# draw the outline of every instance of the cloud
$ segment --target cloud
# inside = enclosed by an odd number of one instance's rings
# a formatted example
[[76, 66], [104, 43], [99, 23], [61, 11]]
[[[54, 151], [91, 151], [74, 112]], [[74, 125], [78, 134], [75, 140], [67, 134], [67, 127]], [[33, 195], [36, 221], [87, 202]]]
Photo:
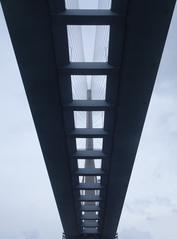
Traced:
[[141, 231], [136, 229], [137, 228], [132, 227], [132, 228], [125, 229], [119, 233], [119, 238], [122, 239], [131, 239], [129, 238], [134, 239], [153, 239], [153, 238], [149, 232], [145, 231]]
[[23, 238], [26, 239], [38, 239], [39, 237], [39, 232], [35, 229], [30, 231], [25, 231], [23, 234]]

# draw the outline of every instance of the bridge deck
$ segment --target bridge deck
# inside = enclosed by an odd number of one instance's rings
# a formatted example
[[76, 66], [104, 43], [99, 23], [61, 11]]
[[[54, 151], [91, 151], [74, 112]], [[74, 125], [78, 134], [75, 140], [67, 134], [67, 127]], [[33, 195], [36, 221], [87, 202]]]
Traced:
[[[67, 238], [79, 238], [84, 234], [98, 234], [102, 238], [111, 239], [115, 236], [139, 142], [155, 80], [163, 50], [163, 49], [176, 0], [150, 0], [146, 1], [138, 0], [132, 0], [130, 5], [129, 0], [112, 0], [112, 6], [110, 11], [66, 11], [64, 1], [26, 0], [7, 1], [1, 0], [2, 5], [26, 92], [50, 179], [63, 227]], [[67, 24], [73, 25], [77, 24], [84, 25], [110, 25], [109, 57], [107, 63], [87, 63], [82, 62], [70, 64], [67, 34]], [[107, 75], [106, 101], [73, 101], [71, 90], [71, 74], [78, 75]], [[75, 129], [73, 113], [74, 110], [82, 110], [89, 111], [100, 110], [105, 111], [105, 121], [103, 129]], [[76, 150], [75, 137], [92, 138], [103, 138], [103, 150]], [[102, 169], [78, 169], [77, 159], [92, 159], [102, 159]], [[79, 177], [84, 175], [93, 177], [100, 176], [102, 182], [86, 183], [79, 183]], [[95, 190], [95, 194], [80, 194], [80, 190]], [[83, 202], [87, 202], [84, 206]]]

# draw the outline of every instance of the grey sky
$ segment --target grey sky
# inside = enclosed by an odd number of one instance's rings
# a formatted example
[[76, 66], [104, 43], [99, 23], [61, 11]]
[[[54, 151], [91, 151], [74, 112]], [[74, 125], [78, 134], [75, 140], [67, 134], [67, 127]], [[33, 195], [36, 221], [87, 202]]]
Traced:
[[[10, 41], [1, 8], [0, 10], [0, 116], [0, 218], [0, 238], [7, 239], [46, 239], [51, 238], [55, 239], [60, 238], [63, 231], [58, 214], [50, 184], [29, 108], [18, 68]], [[177, 26], [177, 8], [174, 15], [162, 60], [143, 132], [132, 175], [119, 227], [120, 239], [167, 239], [176, 239], [177, 233], [177, 160]]]

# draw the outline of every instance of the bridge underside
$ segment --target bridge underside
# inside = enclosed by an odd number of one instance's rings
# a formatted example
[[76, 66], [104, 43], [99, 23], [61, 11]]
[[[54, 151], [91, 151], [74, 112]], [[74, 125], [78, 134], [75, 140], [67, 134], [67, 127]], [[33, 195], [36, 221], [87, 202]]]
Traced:
[[[175, 3], [175, 0], [131, 0], [112, 0], [111, 10], [101, 11], [97, 10], [79, 11], [69, 11], [65, 9], [64, 0], [29, 0], [20, 0], [12, 1], [2, 0], [1, 2], [12, 41], [27, 96], [39, 139], [57, 205], [63, 226], [66, 238], [81, 238], [85, 236], [90, 236], [111, 239], [115, 236], [128, 185], [140, 138], [157, 73], [165, 42]], [[67, 25], [110, 25], [110, 35], [108, 59], [108, 63], [70, 63], [69, 58], [67, 31]], [[73, 101], [71, 90], [71, 75], [107, 75], [106, 99], [102, 101]], [[73, 110], [84, 111], [105, 111], [104, 129], [95, 129], [91, 128], [81, 129], [75, 129], [73, 114]], [[103, 138], [103, 150], [77, 151], [75, 140], [77, 138]], [[77, 158], [91, 160], [97, 158], [102, 159], [102, 169], [86, 168], [82, 170], [77, 168]], [[79, 183], [78, 176], [101, 176], [101, 183]], [[79, 193], [82, 188], [90, 190], [99, 188], [100, 194], [83, 195]], [[93, 211], [82, 215], [80, 211]], [[94, 203], [99, 201], [99, 209]], [[86, 204], [81, 204], [81, 202], [93, 202]], [[99, 210], [98, 214], [93, 212]]]

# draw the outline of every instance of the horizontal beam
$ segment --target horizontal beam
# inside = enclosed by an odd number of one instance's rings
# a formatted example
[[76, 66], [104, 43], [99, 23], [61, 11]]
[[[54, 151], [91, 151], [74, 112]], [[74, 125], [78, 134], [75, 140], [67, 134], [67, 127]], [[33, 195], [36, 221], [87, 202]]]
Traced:
[[104, 100], [73, 100], [72, 102], [65, 105], [64, 104], [64, 109], [68, 110], [77, 111], [106, 111], [111, 109], [111, 105], [107, 102]]
[[99, 196], [95, 195], [81, 195], [78, 200], [79, 201], [88, 201], [93, 202], [100, 201], [103, 199]]
[[104, 137], [108, 135], [108, 132], [103, 129], [93, 128], [90, 129], [86, 128], [76, 128], [76, 129], [72, 131], [69, 134], [68, 132], [68, 136], [70, 136], [80, 138], [100, 138]]
[[76, 173], [76, 175], [85, 176], [97, 176], [104, 175], [104, 171], [100, 170], [102, 169], [90, 168], [85, 168], [83, 169], [79, 169]]
[[58, 68], [59, 72], [60, 73], [68, 75], [106, 75], [118, 73], [119, 69], [120, 68], [111, 65], [105, 62], [94, 62], [96, 63], [90, 62], [81, 62], [73, 63], [73, 62]]
[[81, 216], [81, 220], [99, 220], [100, 219], [99, 216], [94, 213], [92, 214], [88, 213], [90, 214], [85, 214]]
[[98, 159], [103, 159], [109, 156], [107, 155], [100, 150], [80, 150], [76, 151], [75, 155], [74, 153], [72, 157], [78, 159], [89, 159], [87, 160], [91, 159], [89, 160]]
[[52, 14], [53, 23], [59, 25], [63, 24], [68, 25], [110, 25], [114, 24], [118, 25], [119, 24], [123, 24], [124, 20], [124, 16], [114, 12], [110, 10], [95, 10], [97, 9], [83, 10], [78, 9], [76, 10], [66, 10], [62, 12], [56, 14]]
[[95, 205], [81, 205], [80, 210], [83, 211], [99, 211], [100, 209], [100, 207]]
[[95, 190], [93, 189], [97, 190], [96, 189], [98, 190], [103, 188], [103, 186], [99, 183], [80, 183], [79, 186], [78, 184], [76, 188], [80, 190]]
[[91, 221], [91, 220], [87, 221], [84, 221], [82, 224], [83, 227], [98, 227], [99, 225], [97, 221], [95, 220]]
[[97, 234], [98, 233], [98, 229], [97, 229], [93, 227], [94, 228], [87, 228], [83, 229], [83, 233], [86, 234]]

